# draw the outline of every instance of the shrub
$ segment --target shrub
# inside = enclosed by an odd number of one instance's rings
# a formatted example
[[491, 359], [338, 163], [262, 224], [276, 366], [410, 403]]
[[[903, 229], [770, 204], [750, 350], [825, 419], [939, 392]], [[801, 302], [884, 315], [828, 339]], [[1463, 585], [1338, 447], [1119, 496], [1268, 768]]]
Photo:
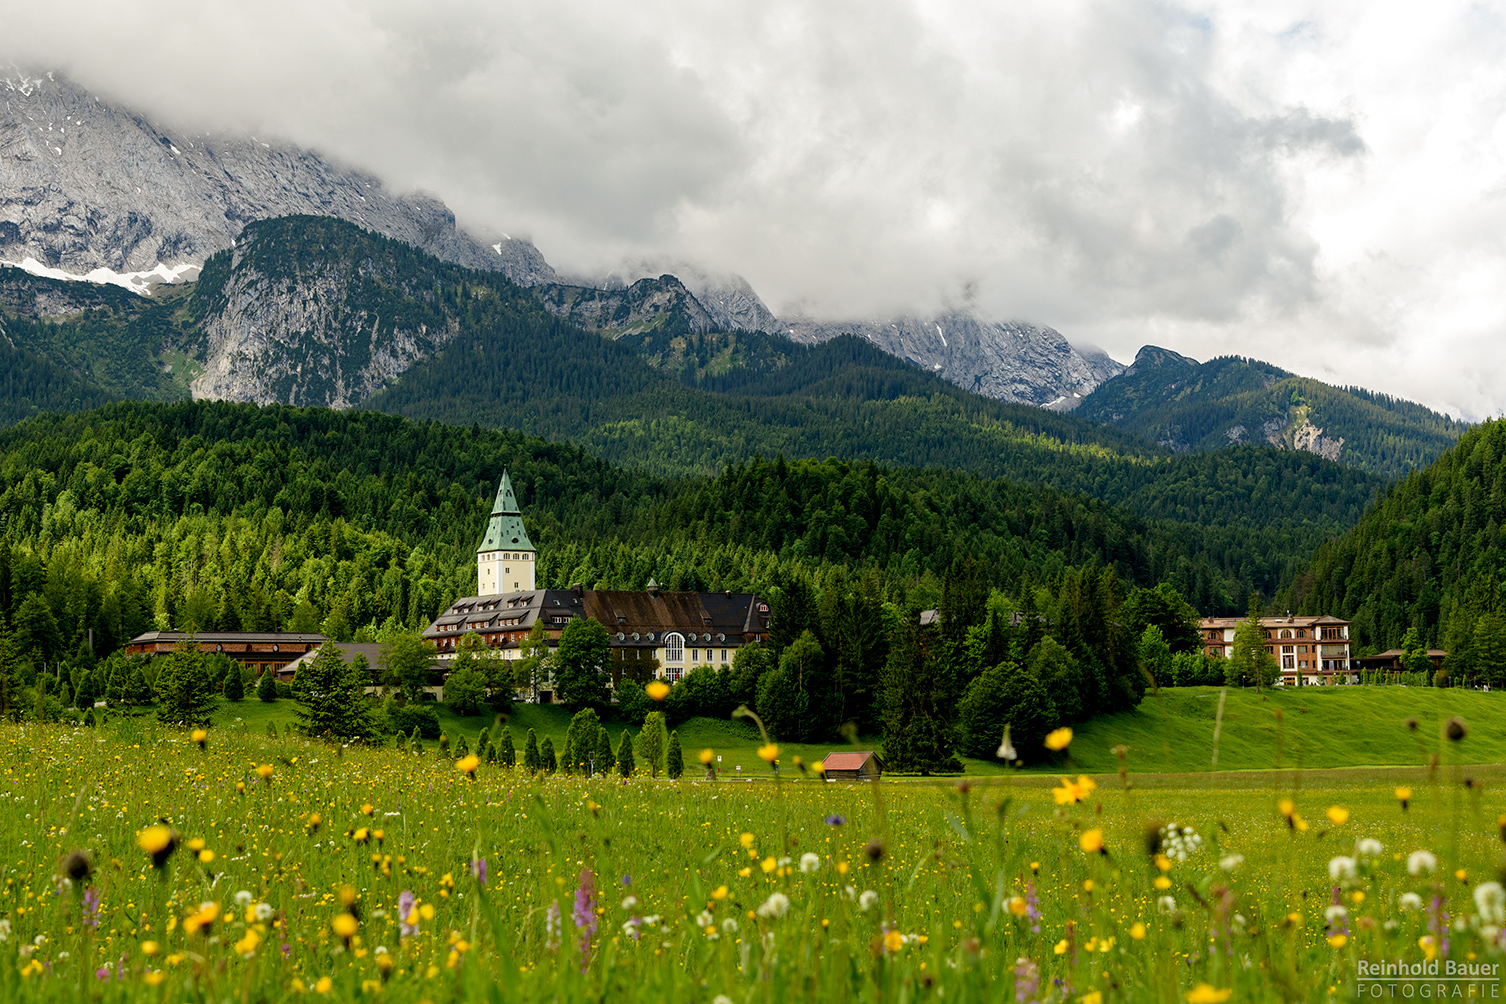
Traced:
[[679, 780], [684, 774], [684, 762], [683, 755], [677, 732], [671, 732], [666, 749], [666, 772], [668, 777], [674, 780]]
[[429, 740], [438, 740], [442, 734], [438, 714], [433, 707], [413, 702], [395, 707], [390, 719], [390, 727], [395, 731], [405, 734], [414, 735]]
[[276, 680], [276, 671], [270, 667], [266, 667], [262, 672], [258, 680], [256, 691], [256, 695], [261, 701], [269, 703], [275, 702], [279, 696]]

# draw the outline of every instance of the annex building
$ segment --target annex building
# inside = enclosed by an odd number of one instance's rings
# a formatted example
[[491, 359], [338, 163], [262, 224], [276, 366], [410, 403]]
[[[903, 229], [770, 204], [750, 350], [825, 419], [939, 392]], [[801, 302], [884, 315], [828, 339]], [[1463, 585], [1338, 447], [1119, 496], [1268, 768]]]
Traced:
[[[1289, 616], [1260, 618], [1266, 651], [1274, 657], [1280, 674], [1278, 682], [1284, 685], [1316, 685], [1357, 682], [1352, 669], [1349, 635], [1350, 622], [1327, 615], [1313, 616]], [[1232, 656], [1236, 630], [1247, 618], [1203, 618], [1199, 625], [1205, 652], [1210, 658], [1228, 658]]]
[[[536, 588], [537, 551], [527, 535], [508, 474], [504, 472], [477, 556], [477, 595], [459, 598], [424, 631], [422, 636], [436, 646], [441, 661], [453, 658], [458, 641], [473, 632], [505, 659], [519, 658], [523, 643], [537, 624], [551, 646], [557, 645], [565, 626], [578, 617], [595, 619], [608, 629], [612, 651], [612, 686], [625, 674], [634, 677], [654, 676], [672, 683], [695, 667], [729, 668], [738, 647], [766, 641], [770, 607], [754, 593], [663, 592], [652, 579], [644, 590], [589, 590], [575, 584], [567, 588]], [[540, 702], [552, 702], [552, 687], [538, 691]]]

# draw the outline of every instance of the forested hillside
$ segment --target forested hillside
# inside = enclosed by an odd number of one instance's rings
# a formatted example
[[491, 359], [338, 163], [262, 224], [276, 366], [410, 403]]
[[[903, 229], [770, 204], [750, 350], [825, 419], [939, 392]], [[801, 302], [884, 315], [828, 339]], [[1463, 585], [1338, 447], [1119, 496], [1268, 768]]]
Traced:
[[1216, 450], [1236, 443], [1267, 443], [1284, 449], [1309, 451], [1392, 479], [1426, 464], [1450, 446], [1469, 425], [1414, 403], [1353, 387], [1334, 387], [1249, 358], [1223, 357], [1203, 363], [1148, 345], [1126, 372], [1107, 381], [1084, 400], [1076, 415], [1133, 431], [1178, 452]]
[[1360, 644], [1379, 651], [1399, 646], [1409, 629], [1415, 629], [1422, 644], [1447, 649], [1449, 673], [1463, 677], [1481, 673], [1498, 683], [1506, 680], [1506, 616], [1501, 587], [1506, 574], [1506, 461], [1506, 423], [1492, 420], [1472, 429], [1431, 465], [1404, 478], [1348, 533], [1321, 548], [1310, 571], [1297, 580], [1293, 596], [1305, 612], [1329, 612], [1355, 620], [1355, 636]]

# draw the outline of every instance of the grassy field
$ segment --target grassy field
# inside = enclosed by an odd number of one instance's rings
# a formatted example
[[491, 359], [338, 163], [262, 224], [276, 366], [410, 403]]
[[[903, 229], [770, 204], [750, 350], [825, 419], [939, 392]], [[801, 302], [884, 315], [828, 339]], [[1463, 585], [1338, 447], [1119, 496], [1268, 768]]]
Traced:
[[[1336, 687], [1227, 692], [1219, 737], [1217, 765], [1213, 761], [1213, 742], [1220, 688], [1175, 688], [1148, 695], [1137, 711], [1099, 718], [1078, 727], [1070, 758], [1026, 766], [1026, 772], [1058, 773], [1064, 768], [1094, 772], [1116, 772], [1120, 766], [1113, 747], [1127, 746], [1126, 766], [1133, 772], [1174, 772], [1419, 765], [1440, 749], [1442, 725], [1452, 716], [1461, 716], [1471, 729], [1469, 747], [1454, 751], [1471, 764], [1506, 763], [1506, 694], [1452, 689], [1388, 687]], [[697, 772], [696, 753], [710, 747], [723, 757], [721, 769], [728, 776], [768, 776], [768, 766], [754, 753], [758, 732], [746, 721], [695, 718], [678, 727], [684, 755]], [[548, 734], [560, 750], [571, 715], [561, 707], [518, 704], [506, 719], [520, 750], [529, 727], [535, 729], [540, 741]], [[242, 719], [249, 731], [264, 732], [269, 721], [284, 727], [293, 723], [293, 702], [285, 700], [266, 705], [255, 699], [223, 704], [216, 721], [226, 725]], [[452, 737], [464, 732], [472, 741], [495, 717], [489, 714], [462, 718], [443, 705], [435, 705], [443, 729]], [[813, 764], [841, 744], [781, 744], [783, 769], [788, 775], [796, 755]], [[1006, 768], [995, 762], [966, 759], [966, 774], [976, 776], [1002, 775]], [[606, 724], [615, 746], [624, 725], [610, 721]], [[881, 751], [882, 738], [870, 737], [862, 745]]]
[[[444, 757], [269, 737], [252, 720], [282, 711], [245, 702], [246, 714], [211, 728], [201, 751], [187, 734], [124, 715], [95, 728], [0, 725], [0, 1000], [23, 1001], [660, 1001], [718, 1004], [787, 1001], [1064, 1001], [1079, 1002], [1320, 1001], [1359, 995], [1362, 960], [1499, 964], [1506, 895], [1490, 882], [1501, 854], [1502, 770], [1467, 766], [1476, 737], [1451, 744], [1440, 767], [1160, 775], [1152, 787], [1100, 773], [1096, 789], [1017, 774], [957, 782], [839, 785], [800, 780], [748, 785], [613, 779], [539, 778], [483, 766], [473, 780]], [[1470, 999], [1501, 992], [1499, 978], [1467, 984]], [[1198, 835], [1178, 847], [1162, 834], [1171, 822]], [[171, 831], [176, 837], [155, 869], [147, 851]]]

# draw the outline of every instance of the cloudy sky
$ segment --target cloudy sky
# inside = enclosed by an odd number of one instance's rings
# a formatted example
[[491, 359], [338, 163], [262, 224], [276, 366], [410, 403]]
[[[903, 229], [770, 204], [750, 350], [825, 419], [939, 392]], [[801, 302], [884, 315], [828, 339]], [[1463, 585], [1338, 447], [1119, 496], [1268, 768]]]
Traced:
[[270, 0], [165, 6], [124, 0], [54, 4], [0, 0], [6, 54], [33, 67], [58, 67], [91, 87], [180, 127], [270, 131], [374, 171], [395, 187], [434, 191], [477, 233], [527, 234], [561, 271], [589, 276], [647, 259], [688, 261], [746, 276], [775, 311], [847, 319], [970, 305], [992, 317], [1045, 323], [1127, 361], [1148, 341], [1197, 357], [1249, 354], [1334, 383], [1370, 386], [1475, 419], [1506, 412], [1506, 23], [1501, 3], [1211, 2], [912, 3], [899, 0], [600, 2]]

